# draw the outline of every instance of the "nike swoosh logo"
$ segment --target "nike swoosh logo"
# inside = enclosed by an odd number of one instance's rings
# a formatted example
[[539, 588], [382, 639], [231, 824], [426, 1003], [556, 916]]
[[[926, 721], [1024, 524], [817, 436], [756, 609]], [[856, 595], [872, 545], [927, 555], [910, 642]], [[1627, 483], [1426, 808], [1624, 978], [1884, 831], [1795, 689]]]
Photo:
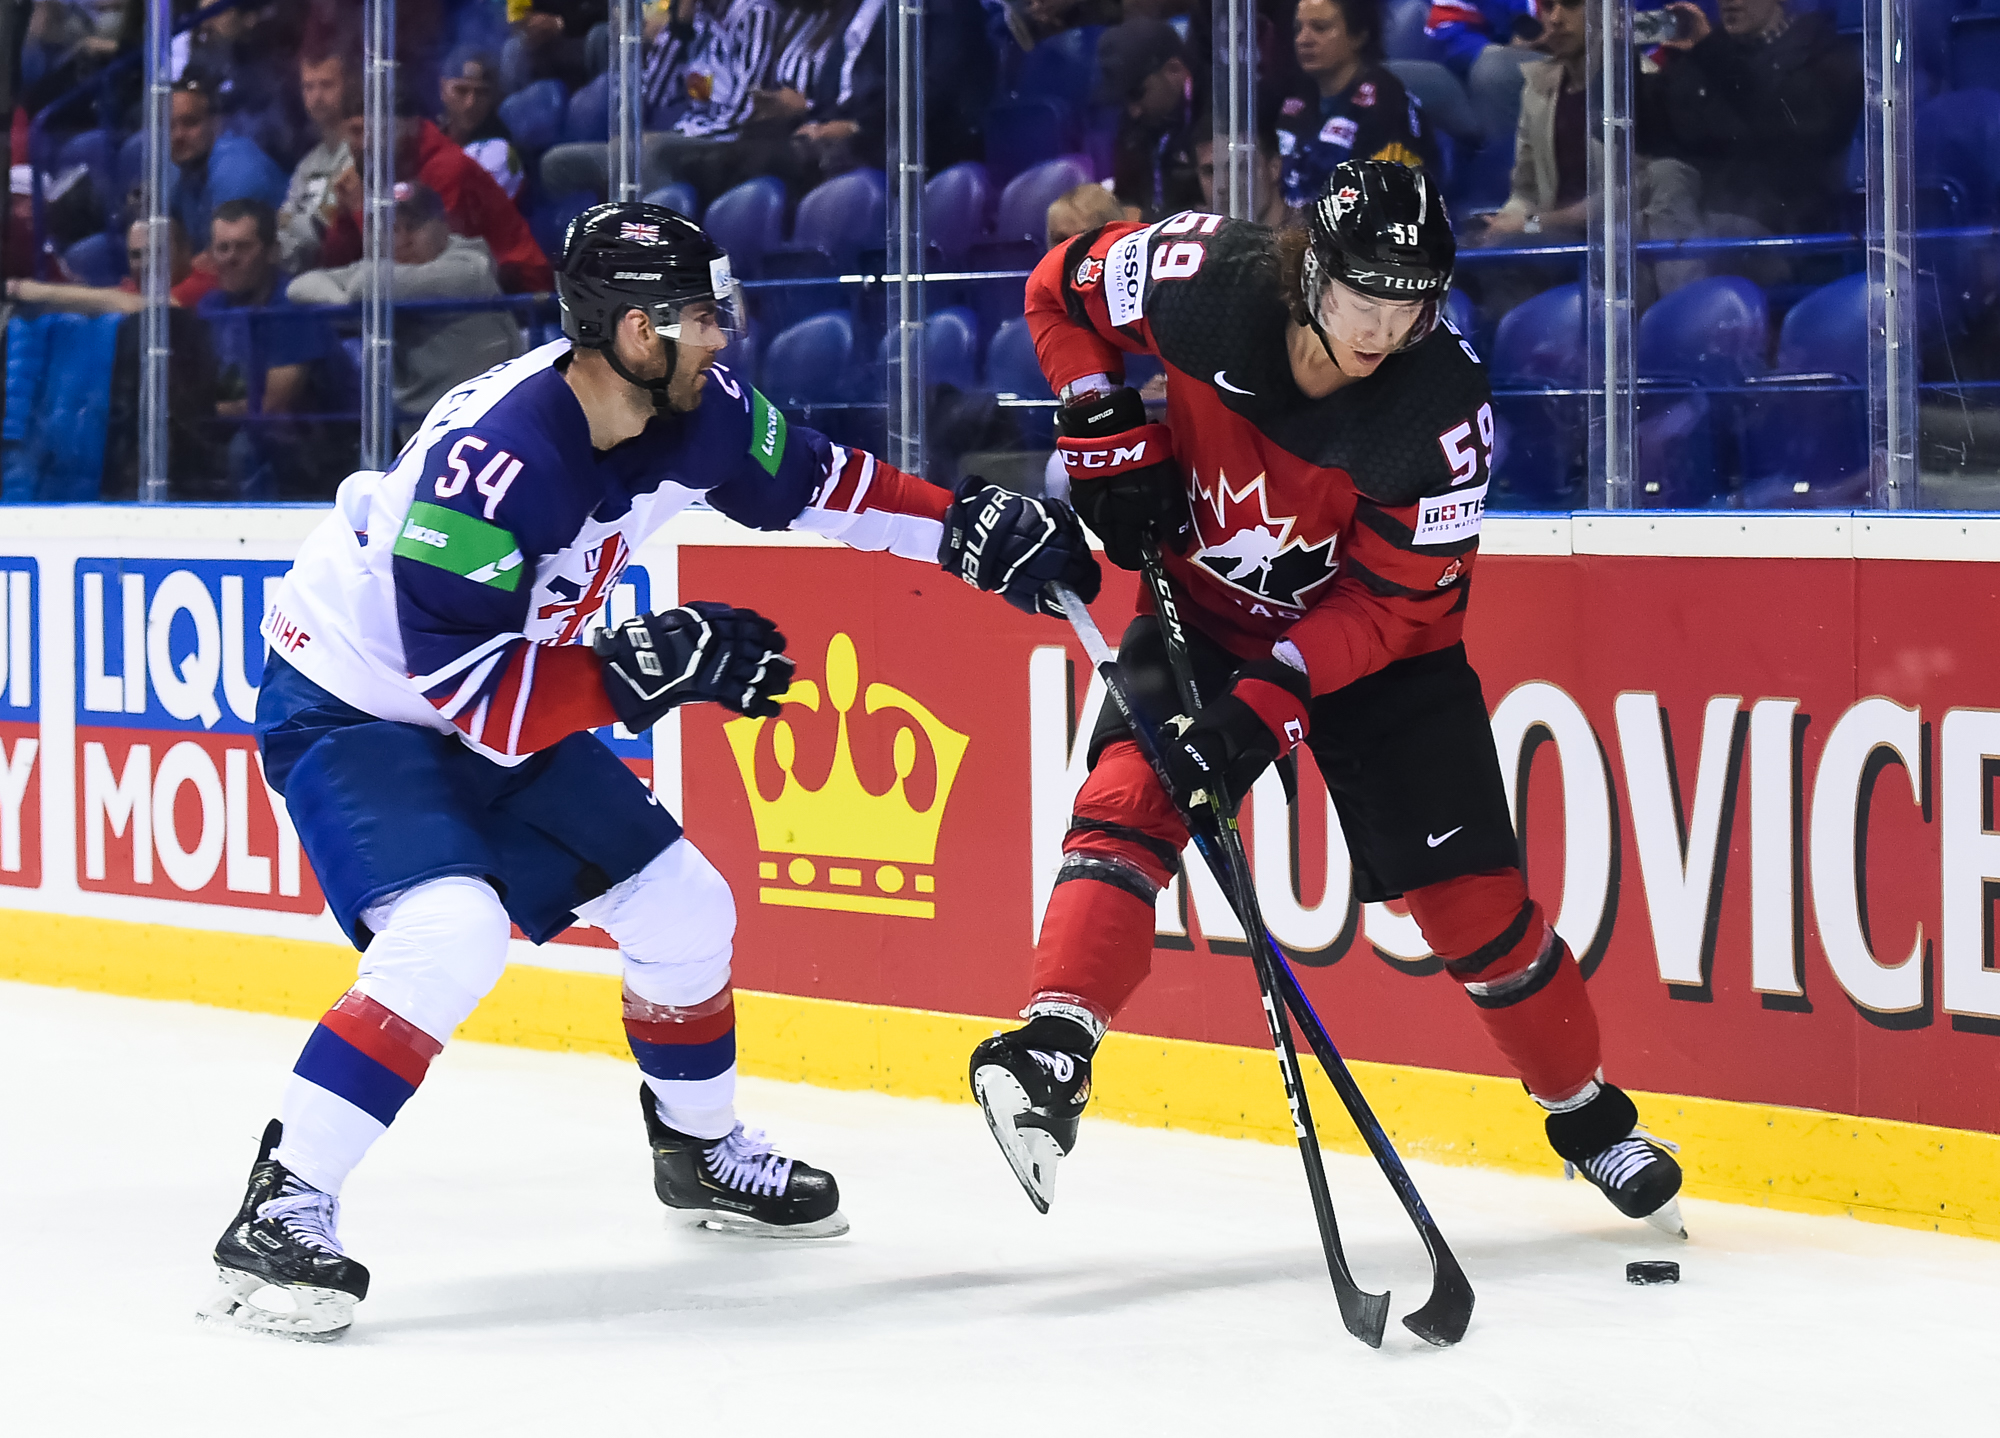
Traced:
[[1247, 396], [1254, 395], [1255, 392], [1235, 386], [1226, 379], [1226, 370], [1218, 369], [1215, 373], [1213, 379], [1214, 383], [1221, 388], [1233, 393]]
[[1427, 835], [1427, 843], [1429, 847], [1435, 848], [1448, 840], [1463, 829], [1462, 825], [1452, 829], [1441, 835]]

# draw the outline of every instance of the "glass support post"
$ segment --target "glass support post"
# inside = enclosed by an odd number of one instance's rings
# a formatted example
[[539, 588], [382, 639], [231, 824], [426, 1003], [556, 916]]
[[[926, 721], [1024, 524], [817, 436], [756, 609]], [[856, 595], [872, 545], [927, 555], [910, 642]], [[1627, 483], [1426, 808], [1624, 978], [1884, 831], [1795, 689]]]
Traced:
[[1637, 484], [1634, 273], [1635, 263], [1632, 212], [1632, 100], [1633, 56], [1629, 25], [1631, 0], [1592, 0], [1596, 35], [1586, 79], [1586, 113], [1599, 117], [1599, 143], [1590, 147], [1588, 163], [1589, 210], [1585, 291], [1586, 385], [1588, 389], [1589, 501], [1594, 508], [1623, 509], [1634, 507]]
[[887, 30], [887, 66], [891, 79], [886, 98], [888, 192], [886, 196], [887, 318], [890, 337], [887, 382], [887, 444], [890, 462], [909, 473], [924, 474], [925, 310], [924, 192], [926, 179], [925, 130], [925, 0], [894, 0]]
[[146, 261], [141, 281], [142, 301], [137, 498], [143, 503], [159, 503], [168, 500], [168, 369], [170, 362], [168, 319], [171, 254], [167, 201], [169, 189], [170, 47], [172, 27], [172, 0], [147, 0], [144, 21], [144, 199], [146, 215]]
[[1212, 82], [1214, 192], [1216, 208], [1234, 218], [1254, 217], [1254, 174], [1256, 158], [1255, 94], [1256, 78], [1255, 32], [1256, 16], [1253, 0], [1223, 0], [1214, 6], [1212, 40], [1214, 59]]
[[612, 13], [613, 73], [614, 90], [609, 141], [611, 156], [612, 198], [624, 202], [638, 201], [641, 195], [640, 167], [642, 94], [641, 89], [641, 0], [614, 0]]
[[1879, 509], [1911, 508], [1917, 506], [1918, 352], [1913, 254], [1913, 121], [1909, 15], [1900, 0], [1878, 0], [1864, 10], [1865, 109], [1864, 116], [1868, 352], [1871, 501]]
[[394, 387], [393, 234], [396, 133], [395, 0], [365, 0], [364, 121], [367, 139], [363, 175], [364, 258], [368, 266], [363, 309], [362, 466], [372, 469], [388, 469], [396, 452]]

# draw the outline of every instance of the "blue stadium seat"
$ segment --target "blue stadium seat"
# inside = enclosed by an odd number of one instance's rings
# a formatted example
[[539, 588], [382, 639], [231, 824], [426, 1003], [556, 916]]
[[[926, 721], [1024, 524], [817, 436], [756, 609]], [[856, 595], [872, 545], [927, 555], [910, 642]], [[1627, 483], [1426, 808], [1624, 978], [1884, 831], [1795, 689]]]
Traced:
[[1721, 276], [1692, 283], [1661, 298], [1641, 319], [1637, 341], [1638, 369], [1641, 377], [1684, 380], [1705, 385], [1735, 385], [1764, 370], [1769, 341], [1769, 315], [1764, 294], [1754, 283], [1736, 276]]
[[565, 143], [608, 142], [611, 110], [610, 76], [600, 73], [570, 96], [562, 127], [561, 138]]
[[1430, 60], [1436, 57], [1425, 31], [1430, 0], [1390, 0], [1382, 9], [1382, 41], [1387, 57], [1392, 60]]
[[1494, 459], [1495, 491], [1488, 499], [1493, 508], [1567, 508], [1583, 502], [1587, 407], [1583, 395], [1544, 394], [1539, 391], [1581, 389], [1585, 383], [1586, 355], [1582, 286], [1571, 284], [1553, 288], [1513, 309], [1499, 321], [1489, 359], [1498, 431]]
[[1061, 100], [1040, 96], [995, 105], [988, 110], [985, 132], [986, 165], [993, 180], [1003, 184], [1031, 166], [1071, 150], [1077, 136], [1071, 106]]
[[[1969, 221], [1988, 221], [2000, 214], [2000, 90], [1974, 88], [1940, 96], [1919, 108], [1915, 128], [1919, 140], [1916, 181], [1920, 186], [1947, 180], [1958, 185], [1966, 197]], [[2000, 82], [2000, 72], [1992, 77]]]
[[591, 191], [574, 191], [569, 194], [551, 197], [534, 205], [528, 215], [529, 226], [534, 237], [546, 255], [557, 256], [561, 255], [563, 237], [571, 221], [599, 201], [599, 197]]
[[1867, 277], [1856, 273], [1811, 292], [1788, 312], [1782, 324], [1773, 372], [1757, 379], [1775, 388], [1760, 399], [1757, 421], [1745, 429], [1743, 502], [1746, 507], [1769, 508], [1866, 504], [1870, 464], [1866, 386], [1868, 374]]
[[832, 259], [837, 272], [846, 272], [854, 263], [861, 248], [881, 246], [885, 233], [885, 180], [881, 170], [856, 169], [826, 181], [804, 196], [797, 207], [791, 247], [821, 251]]
[[782, 242], [782, 225], [787, 193], [782, 180], [767, 176], [744, 182], [714, 199], [701, 219], [704, 227], [721, 247], [730, 254], [734, 273], [742, 280], [760, 277], [764, 253]]
[[966, 162], [948, 168], [932, 178], [925, 187], [925, 236], [928, 243], [936, 245], [942, 256], [953, 265], [962, 261], [969, 250], [986, 235], [993, 207], [993, 189], [985, 166], [978, 162]]
[[[980, 329], [978, 317], [964, 306], [952, 306], [933, 312], [926, 321], [924, 351], [925, 379], [927, 387], [945, 383], [961, 390], [977, 389], [977, 363]], [[886, 372], [892, 335], [885, 334], [879, 346], [878, 357]]]
[[59, 175], [78, 165], [84, 165], [89, 172], [99, 200], [107, 209], [115, 212], [123, 196], [113, 193], [118, 152], [111, 130], [96, 129], [81, 132], [70, 137], [57, 151], [52, 171]]
[[64, 264], [80, 283], [97, 287], [112, 286], [125, 277], [128, 266], [123, 238], [100, 232], [89, 235], [69, 247], [61, 256]]
[[122, 204], [125, 196], [144, 182], [144, 131], [140, 130], [128, 136], [118, 148], [115, 165], [115, 192], [117, 201]]
[[693, 187], [683, 182], [672, 182], [643, 196], [646, 203], [659, 205], [677, 212], [692, 219], [698, 219], [699, 199]]
[[774, 402], [782, 406], [808, 408], [817, 405], [840, 404], [848, 401], [854, 355], [854, 333], [851, 319], [845, 311], [829, 311], [811, 317], [783, 331], [771, 341], [763, 357], [760, 389]]
[[1046, 161], [1018, 175], [1008, 183], [1001, 193], [994, 228], [995, 242], [1028, 242], [1039, 253], [1046, 245], [1048, 207], [1055, 200], [1078, 185], [1091, 182], [1093, 177], [1081, 159], [1072, 156]]
[[[995, 333], [986, 355], [986, 388], [1000, 395], [1027, 400], [1052, 401], [1055, 397], [1040, 368], [1026, 320], [1018, 316], [1001, 325]], [[1024, 444], [1047, 447], [1052, 444], [1053, 408], [1045, 407], [1014, 409]]]
[[558, 142], [562, 135], [567, 99], [565, 88], [559, 80], [545, 79], [528, 84], [511, 94], [498, 105], [498, 114], [519, 150], [535, 155]]

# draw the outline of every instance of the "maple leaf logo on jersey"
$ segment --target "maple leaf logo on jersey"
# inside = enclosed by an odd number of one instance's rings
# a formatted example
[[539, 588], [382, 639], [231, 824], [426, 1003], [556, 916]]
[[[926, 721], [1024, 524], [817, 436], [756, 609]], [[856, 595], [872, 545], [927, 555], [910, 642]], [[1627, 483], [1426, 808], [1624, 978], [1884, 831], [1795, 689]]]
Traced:
[[1086, 257], [1079, 265], [1075, 273], [1074, 282], [1076, 288], [1087, 288], [1098, 283], [1102, 278], [1104, 267], [1102, 260], [1094, 257]]
[[1234, 590], [1286, 608], [1304, 609], [1309, 593], [1332, 578], [1338, 563], [1331, 555], [1337, 534], [1315, 537], [1296, 533], [1298, 516], [1271, 516], [1264, 472], [1238, 491], [1219, 473], [1212, 489], [1195, 478], [1193, 512], [1199, 546], [1189, 557]]

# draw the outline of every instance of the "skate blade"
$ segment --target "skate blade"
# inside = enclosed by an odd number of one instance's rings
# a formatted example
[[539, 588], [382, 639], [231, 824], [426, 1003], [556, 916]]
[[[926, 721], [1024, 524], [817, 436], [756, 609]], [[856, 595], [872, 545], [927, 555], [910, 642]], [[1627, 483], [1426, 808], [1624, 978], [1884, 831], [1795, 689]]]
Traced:
[[1039, 1212], [1046, 1214], [1051, 1205], [1056, 1174], [1062, 1152], [1054, 1137], [1044, 1130], [1019, 1127], [1016, 1120], [1033, 1107], [1026, 1092], [1014, 1075], [1001, 1065], [984, 1065], [973, 1076], [973, 1086], [990, 1130], [1027, 1196]]
[[770, 1223], [745, 1215], [717, 1209], [695, 1210], [669, 1210], [668, 1226], [686, 1226], [706, 1231], [767, 1239], [798, 1240], [839, 1237], [849, 1232], [850, 1223], [839, 1210], [819, 1220], [789, 1225]]
[[[197, 1311], [196, 1318], [209, 1325], [309, 1342], [330, 1342], [342, 1337], [351, 1325], [356, 1298], [344, 1291], [304, 1285], [276, 1285], [257, 1275], [218, 1268], [219, 1287]], [[290, 1303], [290, 1308], [274, 1308], [266, 1305], [274, 1298]]]
[[1646, 1223], [1671, 1237], [1686, 1240], [1688, 1236], [1677, 1198], [1673, 1198], [1645, 1218]]

